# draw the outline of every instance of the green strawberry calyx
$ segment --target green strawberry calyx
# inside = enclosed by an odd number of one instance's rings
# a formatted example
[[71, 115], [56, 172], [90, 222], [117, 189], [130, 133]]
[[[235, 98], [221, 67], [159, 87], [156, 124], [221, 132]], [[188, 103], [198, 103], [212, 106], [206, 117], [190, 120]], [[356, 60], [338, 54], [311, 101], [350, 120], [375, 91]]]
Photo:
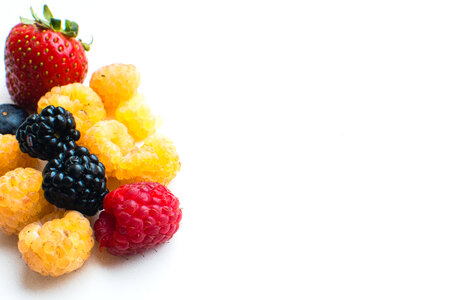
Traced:
[[[75, 38], [78, 34], [79, 27], [77, 23], [66, 19], [64, 23], [64, 29], [62, 29], [62, 20], [54, 18], [48, 6], [44, 5], [43, 11], [44, 19], [38, 17], [34, 11], [32, 7], [30, 7], [31, 13], [34, 19], [35, 20], [31, 19], [20, 17], [21, 22], [26, 25], [31, 25], [35, 24], [42, 27], [50, 29], [56, 32], [60, 32], [64, 35], [70, 38]], [[85, 43], [80, 40], [81, 43], [86, 51], [89, 51], [92, 41], [89, 43]]]

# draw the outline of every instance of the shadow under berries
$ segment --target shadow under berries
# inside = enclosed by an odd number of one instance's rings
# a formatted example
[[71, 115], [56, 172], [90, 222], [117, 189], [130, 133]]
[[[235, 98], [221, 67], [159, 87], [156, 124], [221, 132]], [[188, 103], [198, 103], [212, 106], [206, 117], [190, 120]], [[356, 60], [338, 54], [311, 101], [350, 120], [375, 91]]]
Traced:
[[27, 289], [36, 291], [41, 290], [46, 290], [54, 288], [58, 286], [60, 289], [62, 284], [69, 283], [74, 277], [79, 276], [83, 272], [83, 268], [74, 271], [63, 275], [58, 277], [44, 276], [31, 270], [24, 261], [23, 265], [22, 278], [22, 282], [25, 288]]

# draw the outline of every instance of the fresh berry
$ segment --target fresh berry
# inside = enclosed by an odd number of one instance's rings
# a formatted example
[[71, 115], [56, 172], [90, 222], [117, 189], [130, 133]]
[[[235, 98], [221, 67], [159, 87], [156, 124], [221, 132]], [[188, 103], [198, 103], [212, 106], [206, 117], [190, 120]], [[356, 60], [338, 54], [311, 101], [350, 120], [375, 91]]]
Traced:
[[122, 123], [127, 127], [129, 133], [137, 140], [142, 140], [155, 133], [156, 129], [161, 125], [161, 119], [152, 114], [149, 106], [145, 102], [144, 96], [140, 94], [137, 94], [131, 98], [131, 99], [120, 104], [116, 111], [116, 119]]
[[87, 130], [99, 121], [103, 120], [106, 116], [106, 112], [104, 108], [103, 103], [99, 96], [90, 88], [79, 83], [75, 83], [53, 88], [47, 93], [38, 101], [38, 113], [48, 105], [60, 106], [71, 112], [75, 119], [76, 125], [76, 129], [80, 131], [82, 137]]
[[17, 234], [23, 227], [32, 222], [39, 220], [40, 218], [54, 210], [54, 207], [45, 200], [43, 192], [41, 188], [42, 178], [41, 172], [31, 168], [19, 168], [8, 172], [4, 175], [0, 177], [0, 229], [7, 234]]
[[97, 123], [89, 129], [80, 141], [80, 145], [88, 148], [92, 153], [97, 155], [100, 160], [104, 163], [106, 169], [106, 173], [108, 176], [112, 176], [113, 172], [118, 168], [123, 156], [129, 152], [134, 147], [134, 139], [129, 135], [125, 126], [116, 120], [108, 120], [106, 121], [101, 121]]
[[18, 127], [22, 124], [29, 115], [27, 111], [16, 105], [12, 104], [0, 104], [0, 134], [10, 134], [15, 135]]
[[108, 114], [114, 115], [115, 110], [120, 103], [129, 100], [136, 92], [140, 83], [140, 74], [134, 65], [120, 64], [113, 64], [106, 66], [99, 69], [93, 73], [90, 82], [90, 87], [100, 96], [103, 101]]
[[78, 32], [78, 25], [74, 22], [66, 20], [64, 30], [61, 29], [61, 21], [54, 18], [47, 6], [44, 6], [44, 19], [39, 19], [32, 9], [33, 20], [21, 18], [21, 23], [13, 27], [6, 40], [5, 53], [6, 83], [9, 92], [14, 102], [30, 111], [36, 111], [37, 100], [53, 87], [75, 82], [84, 82], [88, 69], [88, 63], [85, 51], [89, 46], [76, 39]]
[[4, 135], [0, 134], [0, 176], [4, 175], [7, 172], [15, 169], [20, 167], [27, 168], [25, 167], [37, 168], [39, 162], [37, 158], [32, 158], [28, 155], [24, 153], [20, 150], [18, 141], [16, 139], [15, 135], [7, 134]]
[[179, 206], [179, 200], [165, 187], [157, 183], [149, 182], [142, 182], [123, 186], [113, 191], [105, 197], [104, 204], [105, 209], [100, 215], [94, 226], [94, 230], [96, 239], [100, 244], [100, 248], [105, 247], [111, 254], [120, 256], [140, 253], [148, 249], [156, 246], [171, 239], [178, 229], [182, 216], [182, 212]]
[[143, 147], [136, 147], [130, 151], [127, 155], [123, 157], [119, 166], [114, 172], [114, 176], [123, 183], [143, 181], [155, 181], [165, 185], [169, 184], [176, 175], [180, 169], [181, 165], [175, 146], [171, 140], [159, 134], [154, 134], [145, 140]]
[[42, 187], [44, 191], [45, 198], [51, 203], [60, 208], [64, 208], [70, 210], [76, 210], [86, 215], [91, 216], [96, 214], [103, 206], [103, 199], [108, 192], [106, 185], [105, 170], [104, 166], [98, 159], [96, 155], [90, 154], [88, 149], [84, 147], [77, 147], [61, 154], [56, 158], [48, 162], [43, 171], [43, 182]]
[[34, 114], [28, 117], [17, 130], [16, 137], [20, 144], [20, 148], [24, 153], [28, 153], [32, 157], [37, 157], [43, 160], [49, 160], [55, 158], [58, 154], [76, 147], [76, 142], [80, 137], [80, 132], [75, 129], [76, 126], [74, 118], [70, 112], [61, 107], [49, 106], [42, 110], [40, 114]]
[[[116, 178], [111, 176], [107, 176], [107, 187], [109, 191], [111, 191], [127, 183], [123, 183]], [[140, 181], [134, 181], [137, 182], [142, 182]]]
[[89, 221], [79, 213], [75, 211], [59, 211], [46, 216], [42, 220], [27, 225], [19, 234], [18, 248], [24, 260], [32, 270], [46, 276], [51, 276], [56, 277], [71, 272], [80, 268], [89, 257], [94, 244], [93, 233]]

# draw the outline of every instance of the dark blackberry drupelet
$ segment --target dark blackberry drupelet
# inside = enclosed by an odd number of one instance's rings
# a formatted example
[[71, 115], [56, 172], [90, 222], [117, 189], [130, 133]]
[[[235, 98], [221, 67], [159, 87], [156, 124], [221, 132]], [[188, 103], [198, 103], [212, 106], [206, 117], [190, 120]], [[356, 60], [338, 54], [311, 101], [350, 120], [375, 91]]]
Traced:
[[43, 181], [42, 186], [46, 200], [59, 208], [64, 208], [70, 210], [76, 210], [86, 215], [91, 216], [95, 215], [99, 210], [103, 209], [103, 199], [108, 193], [106, 186], [105, 169], [104, 165], [99, 161], [96, 155], [90, 153], [88, 149], [84, 147], [78, 147], [60, 154], [57, 158], [49, 160], [43, 171]]
[[10, 134], [15, 135], [18, 128], [25, 120], [30, 114], [22, 108], [16, 105], [12, 104], [0, 104], [0, 134]]
[[28, 154], [32, 157], [36, 157], [43, 160], [50, 160], [56, 157], [60, 154], [76, 147], [76, 142], [80, 137], [80, 133], [76, 128], [76, 124], [73, 115], [68, 111], [61, 107], [48, 106], [41, 111], [41, 114], [33, 114], [28, 117], [17, 130], [16, 137], [19, 143], [21, 151]]

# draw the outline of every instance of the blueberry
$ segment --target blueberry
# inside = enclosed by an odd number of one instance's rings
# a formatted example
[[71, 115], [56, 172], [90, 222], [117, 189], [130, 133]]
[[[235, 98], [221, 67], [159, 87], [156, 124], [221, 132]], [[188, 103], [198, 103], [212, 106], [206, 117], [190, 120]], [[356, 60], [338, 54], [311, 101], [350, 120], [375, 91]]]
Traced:
[[25, 110], [20, 107], [16, 105], [10, 104], [0, 104], [0, 134], [11, 134], [15, 135], [18, 127], [25, 121], [29, 114]]

